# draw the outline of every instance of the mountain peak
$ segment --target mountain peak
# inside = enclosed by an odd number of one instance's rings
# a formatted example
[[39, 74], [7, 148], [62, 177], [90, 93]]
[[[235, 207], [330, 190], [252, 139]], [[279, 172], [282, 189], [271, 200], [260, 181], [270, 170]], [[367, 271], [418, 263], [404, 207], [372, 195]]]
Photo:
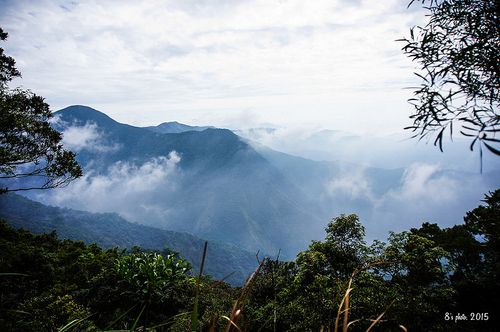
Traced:
[[97, 110], [87, 106], [81, 105], [72, 105], [58, 111], [54, 113], [55, 116], [59, 116], [63, 121], [70, 122], [76, 121], [85, 123], [86, 122], [94, 122], [98, 124], [113, 124], [117, 122], [105, 114]]

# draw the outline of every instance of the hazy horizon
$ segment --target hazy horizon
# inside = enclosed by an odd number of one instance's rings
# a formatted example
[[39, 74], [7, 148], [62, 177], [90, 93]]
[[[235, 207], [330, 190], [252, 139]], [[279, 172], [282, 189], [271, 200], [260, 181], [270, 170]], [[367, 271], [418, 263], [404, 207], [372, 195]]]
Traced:
[[[297, 132], [269, 132], [264, 129], [264, 135], [259, 137], [259, 132], [249, 133], [255, 140], [249, 141], [257, 153], [255, 161], [264, 158], [267, 162], [251, 170], [256, 174], [267, 176], [242, 187], [240, 181], [246, 177], [233, 176], [215, 168], [213, 175], [202, 180], [196, 176], [186, 176], [186, 170], [182, 165], [183, 156], [197, 146], [190, 143], [179, 150], [172, 148], [156, 150], [156, 146], [129, 146], [116, 134], [131, 130], [137, 134], [137, 130], [123, 125], [119, 131], [96, 113], [82, 107], [75, 107], [78, 121], [55, 120], [63, 134], [63, 144], [83, 158], [85, 175], [65, 188], [29, 196], [46, 203], [93, 212], [116, 212], [128, 220], [169, 229], [180, 230], [176, 213], [185, 208], [174, 203], [186, 193], [183, 188], [196, 188], [197, 193], [210, 192], [210, 196], [199, 197], [198, 203], [217, 206], [224, 205], [227, 199], [219, 196], [229, 189], [242, 194], [249, 190], [267, 190], [262, 187], [284, 178], [286, 183], [279, 192], [292, 197], [299, 191], [298, 204], [317, 218], [313, 224], [305, 218], [295, 226], [310, 236], [299, 239], [305, 241], [321, 238], [324, 226], [330, 218], [343, 213], [357, 213], [365, 226], [369, 240], [386, 238], [388, 231], [399, 231], [412, 227], [418, 227], [423, 221], [436, 222], [445, 227], [460, 223], [464, 214], [479, 203], [485, 193], [497, 187], [498, 162], [485, 164], [483, 175], [476, 167], [480, 159], [473, 153], [464, 156], [461, 145], [454, 145], [453, 154], [440, 152], [435, 146], [422, 146], [429, 149], [407, 148], [415, 141], [405, 141], [406, 145], [399, 146], [393, 141], [382, 137], [380, 141], [369, 142], [369, 138], [349, 135], [339, 131], [310, 133], [297, 137]], [[216, 157], [225, 160], [233, 154], [223, 152], [232, 145], [218, 144], [217, 148], [197, 155], [197, 163]], [[330, 151], [331, 162], [311, 161], [281, 154], [293, 150], [291, 154], [307, 158], [307, 153], [313, 153], [327, 161]], [[195, 220], [212, 220], [211, 209], [198, 211]], [[158, 147], [178, 140], [163, 140], [157, 133]], [[248, 161], [238, 160], [236, 169], [246, 169]], [[244, 206], [249, 200], [234, 202], [233, 207]], [[141, 135], [148, 136], [152, 129], [144, 128]], [[63, 113], [70, 120], [73, 114], [70, 109]], [[251, 205], [250, 211], [261, 211], [260, 207]], [[133, 155], [138, 151], [143, 151], [139, 160]], [[290, 211], [280, 209], [281, 218]], [[225, 135], [220, 131], [213, 131], [211, 135]], [[227, 189], [218, 191], [220, 185]], [[221, 164], [222, 171], [227, 165]], [[243, 132], [235, 132], [244, 137]], [[117, 160], [112, 156], [122, 156]]]

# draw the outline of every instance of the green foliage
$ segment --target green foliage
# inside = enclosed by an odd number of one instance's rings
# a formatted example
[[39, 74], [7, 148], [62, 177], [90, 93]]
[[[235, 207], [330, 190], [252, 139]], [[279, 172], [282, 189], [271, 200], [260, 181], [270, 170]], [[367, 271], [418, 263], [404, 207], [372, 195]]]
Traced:
[[297, 291], [294, 286], [294, 282], [297, 272], [297, 265], [293, 262], [282, 262], [277, 259], [273, 260], [267, 257], [264, 261], [259, 273], [254, 280], [252, 291], [248, 299], [244, 319], [247, 330], [276, 331], [285, 331], [294, 330], [301, 320], [302, 316], [296, 301]]
[[85, 246], [82, 242], [64, 241], [57, 240], [55, 234], [35, 236], [25, 231], [16, 231], [10, 228], [2, 221], [0, 225], [0, 272], [22, 273], [22, 276], [6, 276], [0, 277], [0, 286], [2, 293], [0, 300], [0, 310], [8, 315], [0, 314], [0, 326], [7, 331], [35, 331], [54, 330], [72, 319], [84, 318], [90, 314], [90, 308], [84, 304], [94, 301], [92, 293], [100, 290], [102, 279], [109, 280], [109, 274], [114, 261], [119, 255], [115, 250], [103, 251], [95, 246]]
[[474, 235], [480, 235], [484, 237], [484, 241], [492, 255], [496, 254], [498, 256], [500, 245], [500, 190], [495, 191], [486, 195], [484, 200], [485, 206], [480, 206], [467, 213], [464, 219], [466, 229]]
[[[26, 331], [48, 331], [53, 330], [57, 327], [64, 325], [66, 321], [84, 320], [90, 316], [89, 310], [82, 305], [75, 302], [74, 298], [70, 295], [58, 296], [57, 297], [53, 294], [49, 294], [45, 296], [35, 297], [24, 303], [23, 310], [30, 314], [25, 317], [21, 316], [20, 320], [16, 322], [16, 328]], [[92, 322], [87, 320], [79, 327], [88, 331], [97, 331]]]
[[[68, 240], [58, 240], [55, 234], [35, 235], [25, 231], [17, 231], [9, 227], [2, 221], [0, 225], [0, 275], [0, 291], [0, 331], [38, 331], [55, 330], [73, 320], [90, 317], [78, 326], [88, 328], [95, 326], [102, 329], [135, 305], [146, 299], [143, 289], [151, 290], [148, 307], [143, 317], [149, 325], [162, 323], [182, 311], [188, 310], [193, 289], [186, 273], [188, 264], [174, 255], [165, 258], [157, 254], [137, 251], [128, 255], [115, 249], [103, 250], [96, 246]], [[115, 323], [114, 328], [130, 326], [142, 307], [135, 307]], [[117, 261], [132, 263], [126, 266], [136, 272], [138, 276], [126, 279], [117, 270]], [[155, 273], [169, 278], [167, 284], [154, 275]], [[129, 281], [143, 280], [147, 284], [141, 285]]]
[[[0, 329], [8, 331], [36, 331], [55, 330], [64, 326], [70, 330], [128, 329], [158, 331], [186, 331], [192, 327], [191, 313], [195, 298], [198, 304], [196, 317], [199, 329], [205, 331], [220, 331], [227, 327], [227, 317], [232, 317], [243, 331], [333, 331], [349, 323], [349, 331], [365, 331], [376, 322], [372, 329], [383, 331], [401, 331], [400, 324], [412, 331], [493, 331], [499, 323], [493, 312], [500, 304], [498, 233], [500, 190], [487, 194], [483, 204], [467, 214], [464, 224], [442, 229], [435, 224], [425, 223], [406, 232], [391, 234], [386, 242], [376, 241], [368, 247], [364, 241], [364, 229], [356, 215], [341, 215], [327, 224], [325, 241], [313, 241], [307, 250], [299, 254], [295, 262], [284, 262], [267, 258], [261, 263], [255, 275], [245, 287], [239, 288], [205, 277], [198, 278], [198, 292], [193, 277], [187, 274], [190, 265], [176, 255], [168, 252], [164, 255], [135, 248], [130, 254], [115, 249], [103, 251], [97, 246], [66, 240], [58, 240], [55, 234], [35, 235], [0, 225]], [[489, 313], [489, 321], [470, 321], [457, 323], [445, 319], [446, 314], [471, 313]]]
[[364, 240], [364, 228], [355, 214], [349, 215], [342, 215], [333, 219], [328, 225], [326, 229], [326, 236], [325, 241], [313, 241], [308, 250], [299, 254], [297, 258], [297, 262], [300, 271], [299, 276], [306, 279], [312, 274], [323, 274], [328, 275], [338, 280], [346, 281], [356, 269], [362, 265], [365, 259], [364, 254], [366, 250], [366, 246]]
[[261, 329], [265, 331], [283, 330], [290, 331], [315, 331], [324, 328], [332, 328], [337, 315], [338, 308], [346, 290], [346, 283], [356, 269], [364, 264], [367, 249], [364, 240], [364, 229], [356, 215], [341, 215], [330, 222], [326, 229], [326, 237], [324, 241], [313, 241], [306, 251], [299, 253], [295, 263], [291, 263], [269, 260], [265, 261], [260, 273], [255, 280], [255, 288], [250, 298], [250, 325], [252, 330]]
[[207, 330], [211, 325], [218, 331], [222, 331], [227, 324], [227, 321], [223, 320], [222, 316], [227, 315], [231, 310], [235, 298], [237, 298], [238, 288], [231, 288], [228, 284], [219, 281], [215, 281], [208, 277], [202, 277], [200, 284], [198, 309], [199, 325], [203, 330]]
[[[457, 301], [461, 310], [471, 312], [487, 312], [494, 308], [500, 308], [500, 189], [485, 195], [484, 203], [466, 214], [464, 218], [464, 225], [458, 226], [462, 237], [458, 238], [455, 233], [448, 235], [449, 229], [442, 230], [449, 237], [454, 237], [453, 246], [449, 249], [455, 252], [454, 264], [456, 273], [452, 277], [453, 286], [458, 290]], [[489, 321], [490, 326], [498, 326], [500, 319], [496, 314]], [[482, 327], [481, 322], [475, 322], [478, 328]]]
[[[15, 64], [15, 60], [11, 57], [4, 54], [3, 48], [0, 48], [0, 91], [6, 90], [7, 83], [16, 77], [20, 77], [21, 76], [20, 72], [16, 69]], [[5, 41], [9, 35], [1, 28], [0, 29], [0, 41]]]
[[453, 307], [453, 297], [454, 291], [450, 284], [448, 277], [448, 272], [444, 264], [449, 257], [448, 253], [433, 241], [425, 237], [409, 232], [404, 232], [399, 234], [392, 234], [386, 247], [384, 255], [388, 261], [393, 263], [381, 269], [389, 279], [395, 300], [392, 311], [388, 313], [388, 317], [392, 318], [396, 321], [404, 322], [410, 330], [446, 330], [447, 321], [443, 320], [441, 310], [446, 307]]
[[500, 117], [498, 110], [500, 99], [499, 89], [500, 85], [500, 26], [498, 20], [499, 12], [497, 0], [412, 0], [410, 4], [420, 1], [428, 11], [429, 22], [423, 27], [415, 27], [411, 29], [409, 38], [403, 40], [406, 44], [402, 50], [420, 66], [420, 72], [415, 74], [422, 80], [421, 86], [415, 91], [415, 97], [410, 100], [414, 107], [415, 111], [411, 118], [414, 124], [408, 128], [415, 132], [421, 139], [436, 133], [434, 144], [442, 150], [444, 130], [449, 130], [452, 136], [454, 130], [472, 138], [471, 150], [478, 141], [480, 149], [485, 147], [494, 154], [500, 155], [498, 148], [499, 141], [495, 136], [500, 129]]
[[[136, 308], [127, 318], [121, 320], [122, 324], [128, 322], [132, 325], [145, 326], [161, 325], [188, 308], [194, 288], [194, 283], [191, 277], [187, 274], [190, 269], [189, 263], [181, 258], [176, 254], [161, 255], [155, 252], [144, 252], [136, 246], [132, 253], [119, 257], [115, 262], [115, 268], [119, 278], [118, 283], [124, 289], [123, 293]], [[135, 319], [131, 320], [135, 313]]]
[[118, 272], [121, 277], [129, 283], [132, 287], [136, 289], [138, 296], [144, 296], [147, 300], [152, 296], [162, 296], [169, 287], [186, 279], [186, 274], [190, 269], [189, 263], [179, 258], [174, 254], [164, 256], [154, 253], [135, 252], [135, 253], [117, 259], [116, 266]]
[[[20, 77], [20, 73], [15, 67], [15, 60], [11, 57], [5, 55], [2, 47], [0, 50], [0, 192], [53, 188], [63, 186], [83, 174], [77, 163], [73, 152], [64, 149], [61, 143], [62, 135], [52, 128], [50, 123], [52, 116], [48, 106], [42, 97], [36, 95], [26, 90], [18, 89], [10, 90], [7, 85], [14, 77]], [[7, 38], [7, 34], [0, 27], [0, 40], [3, 41]]]

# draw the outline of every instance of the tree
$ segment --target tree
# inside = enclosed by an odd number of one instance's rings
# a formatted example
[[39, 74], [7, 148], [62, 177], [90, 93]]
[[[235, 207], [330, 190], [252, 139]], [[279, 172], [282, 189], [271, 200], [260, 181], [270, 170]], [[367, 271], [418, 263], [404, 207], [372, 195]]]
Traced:
[[305, 276], [309, 273], [318, 274], [326, 274], [335, 279], [343, 282], [349, 279], [354, 271], [363, 265], [366, 252], [366, 245], [364, 241], [365, 231], [357, 215], [353, 214], [348, 215], [342, 214], [334, 219], [327, 225], [325, 241], [313, 241], [308, 250], [298, 254], [297, 263]]
[[391, 293], [394, 302], [386, 318], [403, 325], [409, 330], [422, 331], [448, 331], [450, 322], [443, 319], [445, 309], [452, 311], [454, 307], [453, 299], [454, 291], [448, 277], [450, 271], [445, 263], [449, 261], [449, 253], [438, 245], [432, 240], [419, 234], [413, 230], [409, 232], [391, 233], [384, 251], [385, 260], [393, 264], [380, 267], [382, 274], [389, 284], [387, 292]]
[[482, 282], [488, 284], [493, 290], [489, 294], [495, 293], [499, 295], [495, 298], [496, 305], [500, 305], [500, 273], [500, 189], [485, 195], [484, 201], [485, 205], [481, 205], [466, 214], [464, 218], [465, 228], [470, 232], [472, 236], [479, 238], [480, 246], [480, 255], [482, 259], [482, 264], [478, 277], [480, 277]]
[[299, 290], [295, 289], [293, 284], [297, 273], [297, 265], [293, 262], [288, 262], [280, 261], [278, 257], [275, 259], [265, 258], [261, 267], [253, 282], [245, 312], [246, 330], [251, 331], [284, 331], [305, 330], [301, 325], [307, 318], [302, 315], [303, 310], [300, 310], [300, 304], [296, 301]]
[[357, 215], [353, 214], [348, 215], [342, 214], [334, 219], [326, 226], [326, 236], [324, 241], [313, 241], [307, 250], [298, 254], [296, 261], [298, 269], [294, 284], [297, 295], [297, 304], [303, 317], [302, 324], [296, 330], [306, 330], [306, 326], [313, 326], [312, 330], [319, 330], [323, 327], [332, 327], [335, 321], [338, 309], [346, 290], [346, 286], [353, 273], [365, 265], [367, 249], [364, 239], [365, 231]]
[[[434, 142], [443, 151], [443, 135], [448, 129], [451, 139], [455, 130], [472, 139], [471, 151], [478, 142], [481, 156], [483, 146], [492, 153], [500, 156], [499, 141], [495, 136], [500, 131], [499, 98], [500, 74], [500, 6], [496, 0], [419, 0], [428, 12], [429, 22], [423, 27], [413, 27], [410, 31], [410, 38], [401, 39], [406, 43], [403, 50], [408, 57], [419, 64], [420, 72], [415, 74], [422, 80], [422, 84], [414, 92], [414, 97], [408, 101], [414, 106], [414, 113], [410, 116], [414, 123], [405, 129], [411, 129], [419, 139], [435, 135]], [[412, 0], [410, 6], [416, 1]]]
[[[61, 143], [62, 135], [51, 126], [52, 113], [42, 97], [38, 96], [27, 90], [17, 89], [9, 89], [8, 84], [14, 78], [22, 76], [15, 66], [15, 60], [11, 57], [4, 54], [4, 50], [0, 47], [0, 193], [34, 189], [45, 189], [63, 186], [82, 175], [82, 171], [75, 159], [75, 153], [64, 149]], [[7, 33], [0, 27], [0, 40], [4, 41], [7, 37]]]
[[[409, 234], [429, 240], [437, 247], [425, 249], [425, 254], [417, 253], [415, 257], [408, 256], [413, 265], [426, 255], [439, 252], [440, 247], [447, 253], [446, 258], [427, 262], [423, 261], [420, 267], [416, 265], [414, 270], [418, 271], [415, 281], [411, 283], [412, 287], [425, 280], [432, 281], [428, 276], [434, 276], [433, 285], [443, 277], [437, 268], [439, 260], [446, 267], [446, 276], [453, 290], [452, 298], [442, 308], [449, 312], [472, 313], [487, 313], [500, 306], [500, 189], [485, 195], [484, 203], [466, 214], [463, 224], [448, 228], [440, 229], [438, 225], [425, 223], [418, 229], [411, 229]], [[477, 331], [494, 330], [498, 323], [498, 317], [494, 315], [481, 315], [470, 314], [466, 323], [462, 324], [461, 329], [469, 331]], [[427, 298], [426, 303], [431, 305], [434, 300]], [[418, 290], [418, 294], [425, 294], [425, 290]], [[434, 289], [431, 295], [438, 294]], [[405, 278], [412, 275], [406, 273]], [[434, 266], [434, 271], [430, 269]]]

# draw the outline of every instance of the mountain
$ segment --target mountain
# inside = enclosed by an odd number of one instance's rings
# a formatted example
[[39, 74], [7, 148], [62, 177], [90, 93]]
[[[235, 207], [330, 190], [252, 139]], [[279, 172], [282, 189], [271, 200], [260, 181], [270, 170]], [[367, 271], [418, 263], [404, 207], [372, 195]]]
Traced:
[[201, 131], [190, 131], [178, 133], [161, 133], [116, 122], [101, 112], [85, 106], [71, 106], [53, 114], [60, 120], [56, 127], [65, 134], [73, 128], [82, 128], [87, 124], [93, 124], [98, 128], [100, 139], [99, 143], [111, 148], [103, 153], [102, 149], [95, 148], [96, 142], [92, 140], [88, 146], [83, 146], [77, 151], [79, 160], [85, 167], [92, 160], [94, 167], [105, 168], [117, 161], [132, 161], [136, 163], [143, 163], [156, 156], [167, 156], [170, 152], [175, 151], [181, 155], [181, 165], [184, 169], [211, 170], [224, 166], [230, 167], [240, 162], [260, 162], [264, 161], [252, 148], [229, 130], [212, 128]]
[[[97, 213], [114, 212], [128, 221], [161, 229], [189, 233], [201, 238], [229, 243], [253, 252], [258, 251], [273, 255], [280, 250], [284, 259], [293, 258], [298, 251], [305, 249], [311, 240], [323, 238], [325, 226], [331, 218], [344, 214], [357, 213], [365, 227], [368, 240], [386, 238], [388, 232], [417, 227], [424, 221], [435, 222], [445, 227], [460, 223], [465, 212], [477, 206], [485, 193], [500, 186], [500, 171], [496, 169], [482, 174], [444, 168], [438, 163], [421, 160], [403, 167], [372, 167], [348, 161], [317, 161], [286, 154], [242, 138], [227, 129], [208, 128], [200, 131], [193, 130], [176, 133], [164, 133], [119, 123], [99, 111], [83, 106], [72, 106], [55, 113], [54, 125], [63, 133], [63, 144], [77, 153], [77, 158], [84, 170], [84, 176], [66, 187], [43, 193], [26, 193], [32, 198], [43, 203]], [[322, 149], [330, 148], [333, 154], [344, 149], [341, 144], [324, 142]], [[321, 133], [327, 136], [344, 135], [340, 132], [331, 131]], [[390, 158], [397, 160], [399, 155], [395, 152], [384, 162], [391, 165]]]
[[188, 131], [202, 131], [206, 129], [212, 128], [213, 129], [215, 127], [205, 126], [193, 126], [187, 125], [174, 121], [172, 122], [165, 122], [160, 124], [160, 125], [155, 126], [143, 127], [145, 128], [155, 132], [163, 134], [168, 133], [180, 133]]
[[[302, 205], [313, 207], [316, 214], [325, 220], [343, 214], [355, 213], [359, 216], [365, 228], [368, 241], [386, 238], [389, 231], [400, 231], [412, 227], [419, 227], [423, 221], [434, 222], [446, 227], [461, 223], [465, 213], [481, 203], [484, 194], [500, 187], [500, 168], [482, 173], [448, 169], [437, 163], [423, 159], [406, 167], [383, 168], [379, 167], [370, 167], [351, 162], [335, 161], [317, 161], [273, 150], [257, 142], [246, 139], [248, 143], [286, 177], [288, 181], [302, 189]], [[323, 232], [316, 232], [314, 239], [322, 238]], [[340, 148], [334, 144], [330, 145], [333, 153]], [[396, 154], [391, 158], [397, 158]]]
[[[115, 213], [91, 213], [70, 209], [47, 206], [15, 194], [0, 195], [0, 218], [4, 219], [12, 226], [16, 228], [22, 228], [38, 234], [56, 231], [59, 237], [64, 239], [81, 240], [88, 244], [95, 243], [105, 248], [130, 248], [137, 246], [147, 249], [163, 250], [167, 248], [178, 253], [190, 262], [195, 273], [199, 268], [199, 264], [203, 250], [204, 240], [186, 233], [168, 231], [128, 222]], [[218, 242], [209, 242], [205, 268], [205, 273], [219, 279], [230, 276], [227, 281], [233, 284], [241, 284], [256, 268], [256, 261], [255, 254], [236, 247]]]
[[[201, 131], [186, 131], [178, 133], [163, 133], [119, 123], [99, 111], [83, 106], [71, 106], [55, 113], [57, 129], [63, 132], [66, 146], [77, 152], [77, 158], [87, 176], [81, 184], [61, 191], [54, 191], [55, 197], [31, 196], [45, 202], [93, 212], [117, 212], [128, 220], [164, 229], [186, 232], [211, 240], [218, 240], [234, 244], [255, 252], [276, 253], [280, 248], [285, 256], [293, 257], [297, 251], [306, 247], [311, 237], [310, 229], [322, 229], [323, 220], [310, 208], [304, 207], [302, 189], [291, 182], [274, 166], [237, 135], [226, 129], [207, 128]], [[103, 186], [118, 178], [115, 186], [122, 187], [134, 179], [134, 183], [113, 195], [108, 194], [114, 189], [99, 191]], [[120, 195], [126, 197], [122, 202], [105, 204]], [[79, 141], [71, 136], [88, 137], [86, 142]], [[82, 201], [87, 193], [89, 197], [87, 204]], [[311, 225], [304, 229], [305, 222]], [[156, 174], [160, 179], [154, 180]]]

